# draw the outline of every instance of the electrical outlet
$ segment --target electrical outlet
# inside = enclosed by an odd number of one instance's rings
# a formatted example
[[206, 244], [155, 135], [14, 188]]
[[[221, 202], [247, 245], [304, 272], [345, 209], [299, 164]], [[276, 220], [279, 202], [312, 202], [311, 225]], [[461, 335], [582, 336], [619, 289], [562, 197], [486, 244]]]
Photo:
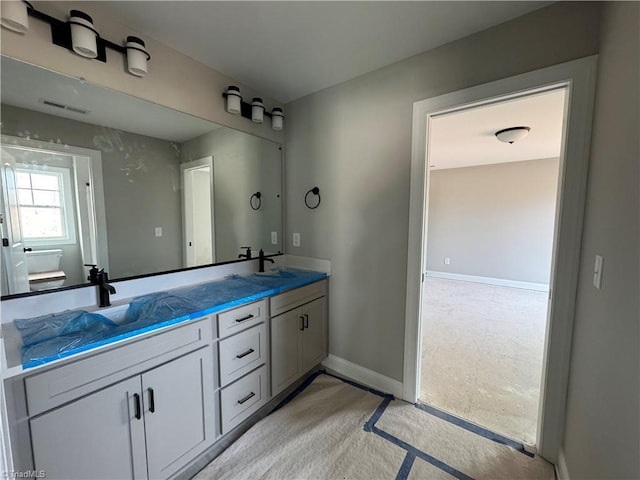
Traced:
[[163, 233], [162, 231], [162, 227], [155, 227], [155, 237], [162, 237]]
[[445, 265], [449, 265], [450, 263], [450, 259], [449, 257], [445, 257], [444, 259], [444, 263]]
[[273, 245], [277, 245], [278, 243], [278, 236], [277, 232], [273, 231], [275, 232], [271, 232], [271, 244]]
[[293, 233], [293, 246], [296, 247], [300, 247], [300, 233]]

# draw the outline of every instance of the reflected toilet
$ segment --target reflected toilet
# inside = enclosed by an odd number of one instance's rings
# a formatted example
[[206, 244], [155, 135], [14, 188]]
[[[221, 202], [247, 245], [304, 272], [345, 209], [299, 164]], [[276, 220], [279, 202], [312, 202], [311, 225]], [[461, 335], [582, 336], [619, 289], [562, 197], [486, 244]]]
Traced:
[[66, 278], [64, 271], [60, 270], [60, 260], [62, 253], [62, 249], [51, 249], [47, 250], [34, 250], [26, 253], [26, 259], [28, 271], [29, 286], [31, 291], [37, 291], [60, 287], [64, 285]]

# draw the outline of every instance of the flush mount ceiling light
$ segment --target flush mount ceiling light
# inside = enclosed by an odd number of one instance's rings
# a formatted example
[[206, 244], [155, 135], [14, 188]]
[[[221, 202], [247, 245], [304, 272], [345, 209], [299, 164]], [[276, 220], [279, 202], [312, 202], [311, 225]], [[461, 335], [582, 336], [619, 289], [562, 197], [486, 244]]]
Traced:
[[517, 127], [512, 127], [500, 130], [495, 133], [496, 138], [500, 141], [506, 143], [512, 144], [528, 135], [531, 127], [523, 126], [519, 126]]
[[24, 0], [3, 0], [0, 12], [0, 25], [4, 28], [22, 34], [26, 33], [29, 27], [28, 20], [29, 16], [49, 24], [51, 32], [51, 39], [52, 43], [67, 49], [83, 57], [106, 62], [106, 47], [127, 56], [129, 73], [142, 78], [147, 72], [147, 62], [151, 57], [146, 51], [144, 41], [136, 37], [127, 37], [126, 46], [117, 44], [101, 37], [94, 26], [92, 17], [86, 13], [78, 10], [71, 10], [67, 21], [59, 20], [45, 13], [35, 9], [30, 3]]

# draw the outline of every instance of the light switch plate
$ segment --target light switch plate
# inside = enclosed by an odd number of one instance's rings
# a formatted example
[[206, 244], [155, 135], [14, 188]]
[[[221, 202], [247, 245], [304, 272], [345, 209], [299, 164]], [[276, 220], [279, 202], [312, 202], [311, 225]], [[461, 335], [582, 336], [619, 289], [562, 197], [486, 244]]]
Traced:
[[300, 247], [300, 233], [293, 233], [293, 246], [296, 247]]
[[162, 237], [162, 227], [155, 227], [155, 237]]
[[277, 245], [278, 241], [278, 236], [277, 232], [273, 231], [275, 232], [271, 232], [271, 244], [273, 245]]

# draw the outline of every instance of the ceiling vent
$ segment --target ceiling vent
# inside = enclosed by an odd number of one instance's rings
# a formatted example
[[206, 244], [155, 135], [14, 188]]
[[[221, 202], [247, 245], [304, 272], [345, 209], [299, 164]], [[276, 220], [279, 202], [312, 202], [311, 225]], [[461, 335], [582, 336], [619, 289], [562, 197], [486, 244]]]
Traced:
[[68, 111], [85, 115], [90, 112], [87, 110], [62, 104], [44, 99], [40, 99], [40, 102], [45, 105]]

